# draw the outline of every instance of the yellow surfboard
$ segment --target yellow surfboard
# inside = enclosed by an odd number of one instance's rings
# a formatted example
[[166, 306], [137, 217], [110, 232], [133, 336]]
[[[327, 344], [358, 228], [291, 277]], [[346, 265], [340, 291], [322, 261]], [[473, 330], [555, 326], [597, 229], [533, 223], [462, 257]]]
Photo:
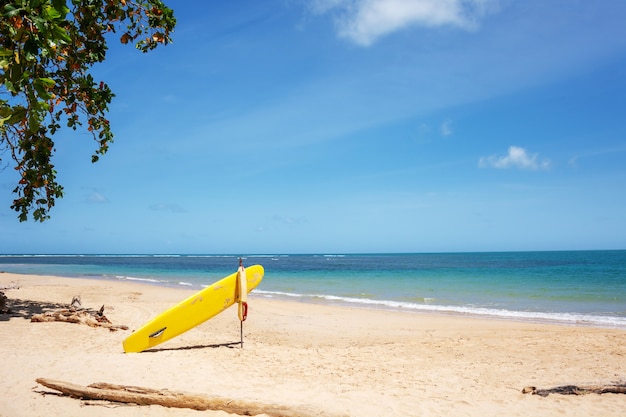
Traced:
[[246, 285], [238, 284], [238, 277], [242, 275], [239, 271], [220, 280], [160, 314], [135, 331], [122, 342], [125, 353], [140, 352], [160, 344], [177, 336], [187, 331], [220, 313], [235, 303], [245, 299], [245, 295], [237, 295], [237, 289], [245, 286], [248, 293], [258, 286], [264, 276], [264, 268], [260, 265], [254, 265], [244, 269]]

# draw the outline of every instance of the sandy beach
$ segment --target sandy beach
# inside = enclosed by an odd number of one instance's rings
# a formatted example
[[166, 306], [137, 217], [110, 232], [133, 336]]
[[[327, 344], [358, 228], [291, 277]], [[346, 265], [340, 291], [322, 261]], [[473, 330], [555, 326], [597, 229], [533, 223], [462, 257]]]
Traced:
[[[234, 307], [183, 335], [144, 353], [123, 354], [122, 340], [147, 320], [190, 295], [193, 291], [122, 282], [21, 275], [0, 272], [0, 288], [5, 288], [12, 314], [0, 316], [0, 353], [3, 377], [0, 383], [0, 417], [37, 416], [231, 416], [224, 411], [205, 411], [78, 400], [56, 394], [36, 382], [36, 378], [48, 378], [84, 385], [100, 382], [188, 392], [289, 407], [322, 416], [592, 416], [622, 416], [626, 414], [626, 394], [550, 395], [546, 397], [521, 393], [524, 387], [550, 388], [563, 385], [600, 385], [626, 381], [626, 330], [530, 323], [406, 312], [373, 310], [272, 300], [251, 296], [249, 318], [244, 324], [245, 346], [239, 349], [239, 321]], [[36, 323], [29, 321], [33, 314], [66, 306], [76, 294], [81, 296], [83, 307], [98, 309], [104, 304], [104, 313], [113, 323], [127, 325], [130, 329], [116, 331], [60, 322]]]

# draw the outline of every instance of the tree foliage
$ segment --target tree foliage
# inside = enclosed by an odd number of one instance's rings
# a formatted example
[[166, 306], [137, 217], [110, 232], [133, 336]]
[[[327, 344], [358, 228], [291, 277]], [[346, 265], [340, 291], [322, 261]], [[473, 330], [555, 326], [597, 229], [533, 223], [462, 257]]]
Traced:
[[85, 128], [96, 142], [96, 149], [92, 157], [93, 163], [106, 152], [114, 137], [107, 118], [108, 106], [115, 95], [104, 81], [96, 82], [89, 71], [94, 64], [105, 60], [108, 39], [119, 36], [121, 44], [134, 43], [140, 51], [147, 52], [162, 44], [168, 44], [176, 22], [172, 11], [159, 0], [3, 0], [0, 4], [0, 163], [7, 164], [1, 158], [9, 153], [21, 178], [13, 192], [16, 196], [11, 207], [17, 212], [20, 221], [26, 221], [30, 213], [37, 222], [49, 219], [49, 211], [63, 194], [63, 188], [56, 180], [56, 173], [52, 160], [55, 150], [52, 136], [64, 125], [72, 129]]

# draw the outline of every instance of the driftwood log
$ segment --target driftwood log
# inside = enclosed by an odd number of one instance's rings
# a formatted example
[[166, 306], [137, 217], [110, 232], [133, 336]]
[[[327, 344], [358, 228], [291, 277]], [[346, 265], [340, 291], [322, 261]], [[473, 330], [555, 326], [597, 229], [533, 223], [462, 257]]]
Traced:
[[214, 396], [172, 391], [165, 389], [161, 390], [132, 386], [127, 386], [104, 383], [96, 383], [86, 386], [82, 386], [66, 382], [43, 378], [35, 380], [40, 384], [74, 398], [86, 400], [100, 400], [125, 403], [133, 403], [139, 405], [157, 405], [174, 408], [186, 408], [203, 411], [209, 410], [220, 411], [247, 416], [263, 414], [273, 417], [306, 417], [323, 416], [323, 413], [314, 412], [309, 409], [295, 409], [291, 407], [263, 404], [249, 401], [235, 400]]
[[112, 331], [116, 331], [120, 329], [127, 330], [129, 326], [121, 325], [114, 325], [104, 314], [104, 305], [97, 311], [81, 308], [80, 296], [77, 296], [72, 299], [68, 309], [64, 309], [36, 314], [31, 317], [31, 322], [50, 322], [54, 321], [85, 324], [91, 327], [102, 327], [107, 328]]
[[533, 386], [526, 386], [521, 392], [525, 394], [539, 395], [545, 397], [551, 394], [573, 395], [598, 394], [612, 393], [617, 394], [626, 394], [626, 383], [621, 383], [619, 384], [605, 385], [583, 386], [569, 385], [556, 387], [548, 389], [539, 389]]

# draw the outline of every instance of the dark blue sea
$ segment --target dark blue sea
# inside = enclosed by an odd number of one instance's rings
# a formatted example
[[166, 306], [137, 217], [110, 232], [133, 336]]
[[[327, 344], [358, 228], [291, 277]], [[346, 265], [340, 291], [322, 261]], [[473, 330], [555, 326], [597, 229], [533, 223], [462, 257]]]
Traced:
[[[626, 328], [626, 250], [584, 251], [402, 254], [300, 254], [248, 255], [242, 256], [245, 265], [262, 264], [265, 268], [265, 278], [254, 293], [258, 297], [298, 300], [305, 302], [348, 305], [356, 307], [420, 311], [596, 326]], [[240, 255], [0, 255], [0, 271], [28, 274], [40, 274], [108, 280], [125, 280], [172, 287], [202, 288], [237, 270]]]

